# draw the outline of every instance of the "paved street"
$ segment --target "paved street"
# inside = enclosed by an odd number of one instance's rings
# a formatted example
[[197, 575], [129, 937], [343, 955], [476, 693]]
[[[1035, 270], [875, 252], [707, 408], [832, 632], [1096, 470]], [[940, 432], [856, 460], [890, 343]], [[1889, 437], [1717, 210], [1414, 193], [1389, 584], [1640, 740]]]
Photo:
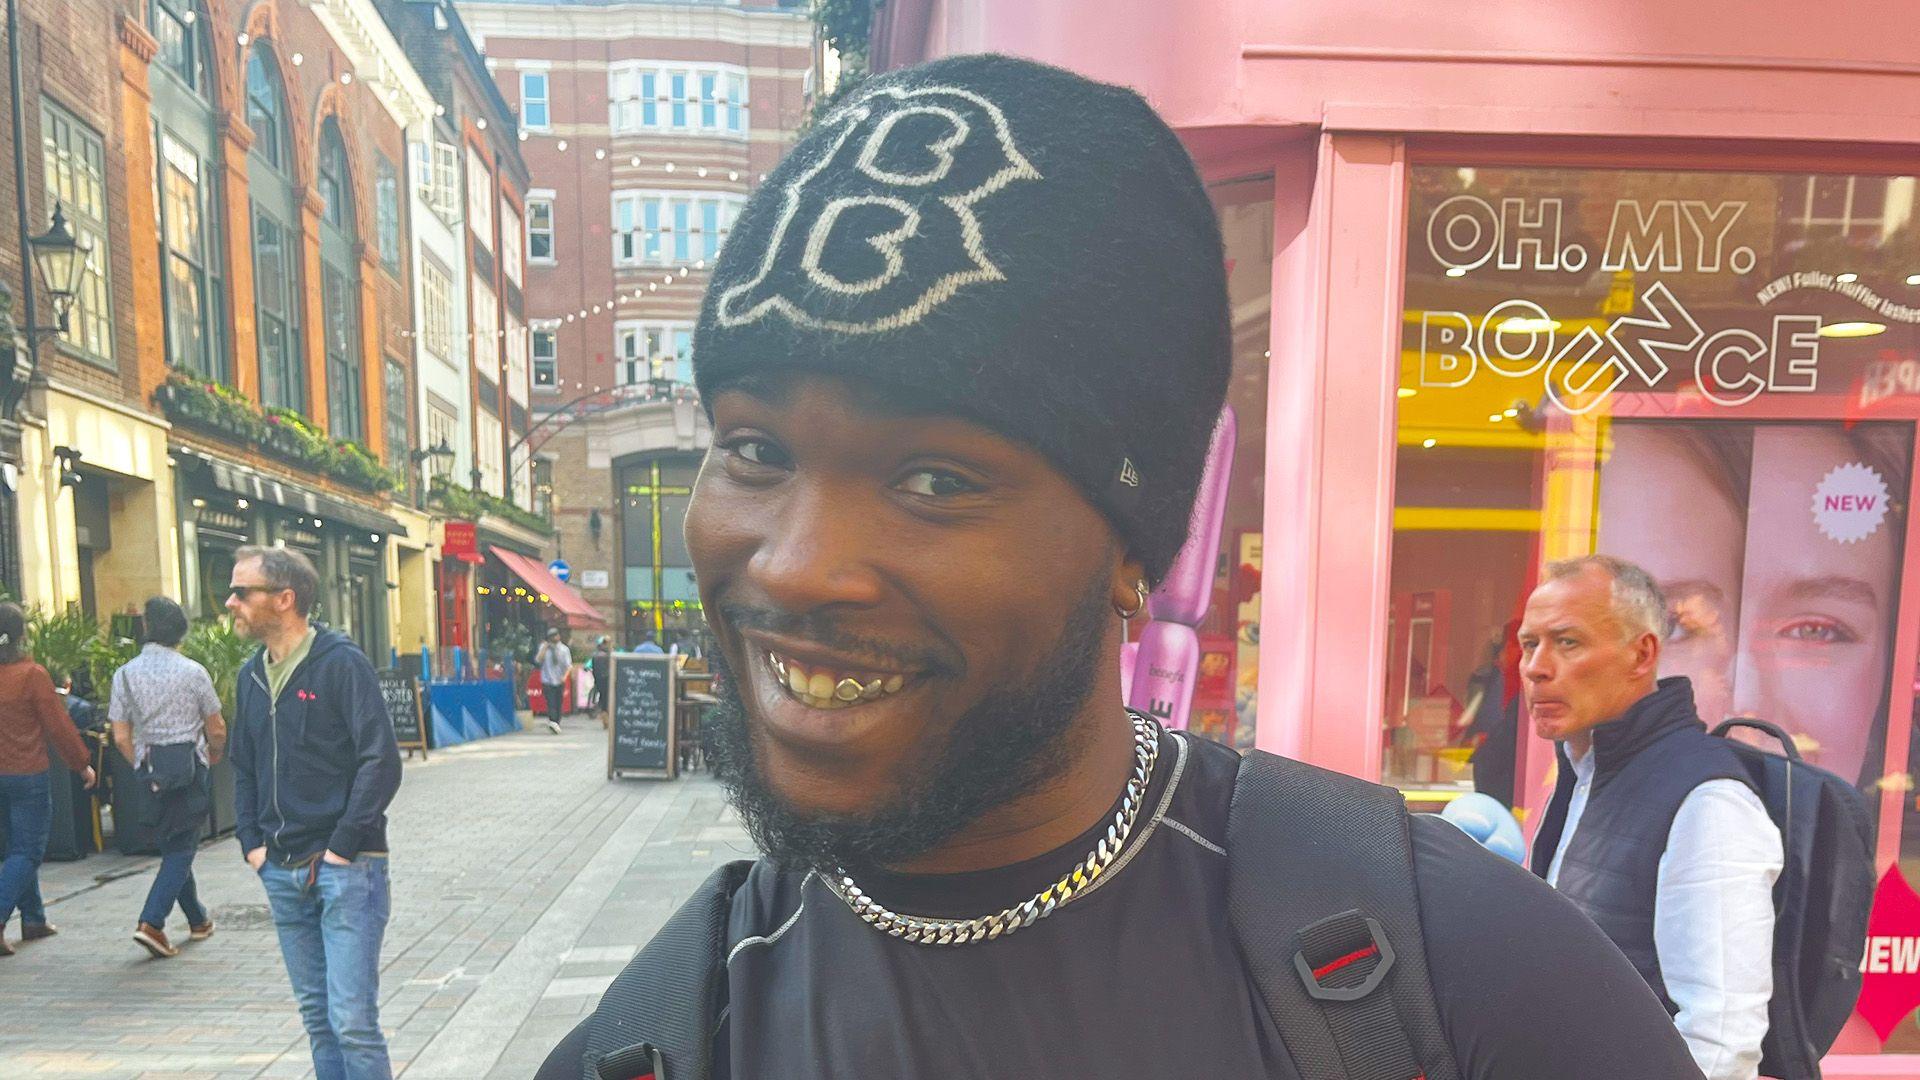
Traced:
[[[382, 1016], [398, 1073], [424, 1078], [524, 1078], [590, 1006], [628, 957], [717, 864], [752, 853], [717, 784], [703, 775], [675, 782], [604, 779], [604, 734], [597, 723], [577, 716], [558, 737], [541, 727], [408, 760], [403, 785], [391, 812], [393, 915], [383, 951]], [[157, 860], [108, 855], [44, 867], [43, 886], [58, 937], [29, 944], [0, 962], [0, 1077], [294, 1077], [311, 1075], [308, 1055], [262, 892], [229, 838], [204, 847], [195, 867], [201, 896], [214, 912], [218, 932], [207, 942], [186, 944], [176, 960], [152, 961], [129, 937]], [[187, 929], [176, 911], [167, 933], [182, 944]]]

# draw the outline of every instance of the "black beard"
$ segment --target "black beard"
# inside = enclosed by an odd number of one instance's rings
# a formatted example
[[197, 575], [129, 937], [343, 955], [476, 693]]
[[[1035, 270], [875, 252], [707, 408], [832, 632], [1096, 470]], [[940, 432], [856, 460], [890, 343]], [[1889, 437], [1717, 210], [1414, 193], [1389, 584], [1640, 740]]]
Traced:
[[714, 694], [721, 700], [701, 722], [705, 760], [726, 787], [743, 823], [761, 851], [776, 861], [799, 868], [881, 868], [899, 865], [939, 847], [989, 810], [1034, 791], [1062, 776], [1071, 760], [1066, 736], [1094, 686], [1108, 621], [1107, 582], [1103, 573], [1092, 584], [1071, 614], [1053, 648], [1035, 667], [1035, 675], [1021, 686], [1000, 690], [960, 716], [943, 746], [907, 769], [890, 799], [863, 815], [813, 814], [798, 810], [772, 790], [757, 762], [743, 696], [721, 650], [713, 650]]

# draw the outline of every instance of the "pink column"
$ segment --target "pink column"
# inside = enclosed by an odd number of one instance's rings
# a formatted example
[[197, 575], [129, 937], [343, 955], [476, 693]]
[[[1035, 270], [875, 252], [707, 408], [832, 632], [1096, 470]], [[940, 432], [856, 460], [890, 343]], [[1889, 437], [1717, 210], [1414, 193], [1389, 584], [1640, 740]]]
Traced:
[[1396, 136], [1323, 133], [1315, 143], [1282, 151], [1276, 169], [1276, 248], [1264, 522], [1258, 746], [1359, 776], [1377, 779], [1382, 762], [1379, 722], [1383, 705], [1389, 591], [1404, 240], [1405, 163], [1403, 142]]

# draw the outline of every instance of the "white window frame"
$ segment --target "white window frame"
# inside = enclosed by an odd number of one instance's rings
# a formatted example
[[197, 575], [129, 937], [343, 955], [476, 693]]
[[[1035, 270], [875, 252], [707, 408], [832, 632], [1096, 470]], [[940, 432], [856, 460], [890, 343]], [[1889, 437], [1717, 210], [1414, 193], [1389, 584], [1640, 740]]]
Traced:
[[473, 147], [469, 145], [466, 149], [467, 167], [467, 210], [470, 227], [483, 249], [491, 252], [494, 247], [493, 235], [495, 195], [493, 189], [493, 176], [485, 161]]
[[[520, 94], [521, 98], [520, 123], [524, 129], [532, 131], [547, 131], [551, 129], [551, 72], [546, 69], [522, 70], [520, 74]], [[545, 118], [544, 122], [536, 123], [530, 119], [531, 106], [534, 102], [539, 105]], [[541, 93], [535, 96], [529, 92], [529, 81], [536, 78], [541, 81]]]
[[[625, 190], [613, 192], [610, 227], [615, 267], [688, 265], [714, 260], [745, 203], [744, 195], [717, 191]], [[716, 205], [719, 236], [709, 252], [706, 245], [703, 207], [708, 204]], [[683, 256], [674, 244], [679, 235], [675, 215], [676, 205], [686, 205], [689, 245]], [[647, 207], [654, 209], [659, 250], [653, 255], [648, 253]]]
[[456, 227], [460, 217], [459, 159], [457, 147], [437, 139], [409, 143], [413, 165], [415, 196], [448, 227]]
[[499, 341], [500, 335], [498, 298], [493, 289], [477, 275], [472, 280], [472, 320], [473, 348], [471, 353], [474, 370], [492, 380], [498, 382], [500, 365]]
[[422, 343], [429, 353], [449, 363], [453, 363], [458, 359], [454, 350], [455, 294], [452, 274], [437, 259], [427, 256], [418, 261], [421, 269]]
[[510, 312], [506, 316], [507, 322], [505, 336], [505, 375], [510, 399], [524, 408], [528, 403], [529, 371], [529, 334], [526, 326], [519, 317]]
[[499, 498], [504, 496], [502, 459], [503, 455], [502, 438], [502, 424], [500, 419], [482, 409], [476, 412], [475, 468], [481, 473], [482, 490]]
[[[643, 131], [711, 137], [748, 138], [751, 131], [750, 105], [751, 79], [747, 68], [728, 64], [701, 64], [662, 60], [636, 60], [611, 64], [608, 77], [609, 125], [615, 134]], [[652, 76], [654, 119], [650, 124], [645, 118], [645, 107], [649, 102], [645, 89], [645, 78]], [[714, 123], [704, 123], [704, 106], [713, 107]], [[674, 123], [673, 107], [677, 104], [684, 110], [682, 122]], [[674, 78], [681, 78], [682, 96], [674, 97]], [[712, 79], [712, 95], [705, 93], [707, 79]]]
[[[530, 391], [534, 393], [559, 393], [559, 386], [557, 356], [558, 352], [558, 332], [561, 324], [559, 320], [534, 320], [528, 324], [529, 374]], [[538, 348], [539, 334], [547, 334], [552, 345], [552, 354], [543, 357]], [[552, 380], [544, 385], [539, 380], [539, 376], [544, 364]]]
[[522, 286], [524, 277], [522, 244], [524, 239], [522, 219], [510, 202], [503, 198], [499, 207], [501, 230], [500, 238], [502, 267], [506, 278], [516, 286]]
[[[661, 373], [664, 377], [678, 381], [690, 381], [690, 364], [691, 344], [695, 323], [687, 320], [622, 320], [616, 323], [614, 341], [615, 385], [645, 384], [652, 374], [651, 365], [644, 362], [652, 358], [644, 355], [647, 341], [652, 341], [658, 348], [670, 347], [674, 333], [684, 333], [688, 352], [679, 365], [672, 366]], [[688, 370], [673, 370], [681, 366]]]
[[[533, 265], [551, 266], [557, 263], [555, 240], [555, 198], [551, 191], [539, 192], [529, 192], [526, 202], [526, 261]], [[546, 235], [549, 254], [545, 256], [533, 255], [533, 238], [542, 231]], [[544, 230], [535, 228], [535, 205], [545, 206], [547, 224]]]

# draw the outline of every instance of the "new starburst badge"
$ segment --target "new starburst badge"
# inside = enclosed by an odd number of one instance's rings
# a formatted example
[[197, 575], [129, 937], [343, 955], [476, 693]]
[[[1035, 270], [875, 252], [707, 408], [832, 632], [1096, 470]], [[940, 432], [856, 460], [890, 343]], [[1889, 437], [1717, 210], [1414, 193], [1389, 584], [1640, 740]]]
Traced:
[[1834, 467], [1817, 486], [1812, 499], [1812, 512], [1817, 526], [1824, 535], [1839, 543], [1852, 544], [1868, 538], [1878, 531], [1887, 516], [1889, 491], [1882, 477], [1872, 467], [1858, 463], [1848, 463]]

